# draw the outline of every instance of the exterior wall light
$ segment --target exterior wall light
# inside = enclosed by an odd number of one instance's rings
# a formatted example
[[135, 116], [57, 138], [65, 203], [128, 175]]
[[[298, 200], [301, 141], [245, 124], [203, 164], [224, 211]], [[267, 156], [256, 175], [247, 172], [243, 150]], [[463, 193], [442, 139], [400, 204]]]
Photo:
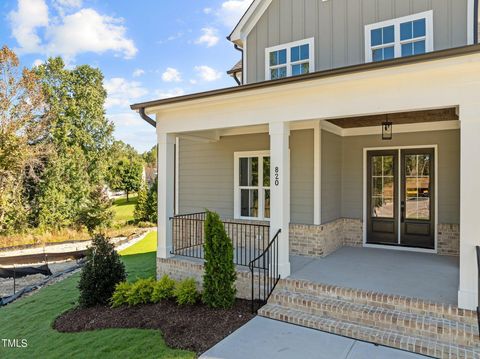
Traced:
[[386, 120], [382, 122], [382, 140], [392, 140], [393, 136], [393, 132], [392, 131], [393, 127], [393, 123], [388, 119], [388, 114], [386, 117]]

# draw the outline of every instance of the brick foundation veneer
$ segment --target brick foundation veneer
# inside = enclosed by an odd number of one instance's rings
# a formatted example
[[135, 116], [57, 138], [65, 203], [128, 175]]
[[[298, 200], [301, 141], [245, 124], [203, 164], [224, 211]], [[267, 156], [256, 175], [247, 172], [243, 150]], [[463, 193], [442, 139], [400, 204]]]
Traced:
[[[362, 247], [363, 243], [363, 221], [356, 219], [341, 218], [334, 221], [320, 225], [290, 224], [290, 252], [295, 255], [314, 256], [324, 257], [332, 253], [342, 246]], [[438, 255], [459, 256], [459, 224], [438, 224]]]
[[[179, 256], [175, 256], [174, 258], [165, 259], [157, 258], [157, 279], [159, 279], [166, 274], [176, 280], [181, 280], [187, 278], [194, 278], [197, 284], [197, 287], [200, 291], [202, 288], [204, 268], [203, 261], [190, 258], [183, 258]], [[236, 285], [237, 291], [237, 298], [251, 299], [251, 274], [247, 267], [236, 267], [237, 275]], [[258, 283], [258, 276], [255, 274], [255, 283]], [[256, 289], [258, 292], [258, 285]]]

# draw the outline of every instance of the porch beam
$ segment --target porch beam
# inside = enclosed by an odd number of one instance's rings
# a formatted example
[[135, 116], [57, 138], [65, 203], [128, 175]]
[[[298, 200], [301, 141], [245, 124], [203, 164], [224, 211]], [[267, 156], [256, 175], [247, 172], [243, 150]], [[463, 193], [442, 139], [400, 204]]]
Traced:
[[279, 237], [279, 249], [278, 253], [279, 275], [283, 278], [290, 276], [289, 245], [290, 204], [290, 157], [289, 140], [290, 132], [289, 123], [281, 122], [271, 122], [269, 125], [271, 162], [270, 167], [271, 192], [270, 229], [270, 236], [272, 240], [278, 230], [282, 230]]
[[174, 200], [175, 182], [174, 178], [175, 164], [175, 148], [176, 138], [174, 134], [166, 133], [158, 133], [158, 230], [157, 240], [158, 242], [157, 257], [165, 259], [171, 257], [172, 243], [172, 231], [170, 219], [174, 214]]
[[321, 154], [321, 137], [322, 125], [321, 121], [315, 121], [314, 126], [314, 225], [320, 225], [322, 220], [321, 217]]
[[480, 244], [480, 222], [478, 218], [478, 207], [480, 203], [480, 193], [479, 188], [480, 168], [478, 165], [478, 155], [480, 152], [480, 112], [477, 104], [472, 104], [468, 106], [460, 106], [461, 138], [460, 146], [461, 158], [460, 165], [461, 169], [460, 182], [460, 276], [459, 280], [458, 307], [465, 309], [475, 310], [478, 304], [478, 280], [476, 254], [476, 246]]

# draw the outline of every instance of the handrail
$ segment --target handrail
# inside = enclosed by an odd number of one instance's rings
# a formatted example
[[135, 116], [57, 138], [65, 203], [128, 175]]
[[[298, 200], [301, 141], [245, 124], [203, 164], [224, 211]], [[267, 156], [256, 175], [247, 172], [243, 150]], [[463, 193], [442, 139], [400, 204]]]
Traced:
[[[278, 238], [281, 232], [280, 228], [276, 233], [263, 252], [249, 263], [249, 267], [251, 274], [251, 305], [252, 313], [256, 313], [255, 305], [257, 301], [263, 306], [268, 300], [276, 286], [280, 278], [278, 271]], [[255, 296], [255, 269], [258, 269], [258, 300]], [[255, 262], [262, 260], [263, 258], [263, 266], [255, 266]], [[263, 278], [263, 297], [262, 294], [262, 276]]]
[[477, 318], [479, 333], [479, 339], [480, 337], [480, 246], [476, 246], [477, 266], [478, 281], [477, 294]]

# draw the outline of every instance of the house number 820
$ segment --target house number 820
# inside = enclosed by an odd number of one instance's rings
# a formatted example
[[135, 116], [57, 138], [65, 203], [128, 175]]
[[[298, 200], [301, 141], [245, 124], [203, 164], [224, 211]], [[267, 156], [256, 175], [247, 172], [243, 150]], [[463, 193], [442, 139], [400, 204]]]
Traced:
[[278, 186], [279, 184], [279, 167], [275, 167], [275, 171], [274, 175], [275, 181], [275, 186]]

